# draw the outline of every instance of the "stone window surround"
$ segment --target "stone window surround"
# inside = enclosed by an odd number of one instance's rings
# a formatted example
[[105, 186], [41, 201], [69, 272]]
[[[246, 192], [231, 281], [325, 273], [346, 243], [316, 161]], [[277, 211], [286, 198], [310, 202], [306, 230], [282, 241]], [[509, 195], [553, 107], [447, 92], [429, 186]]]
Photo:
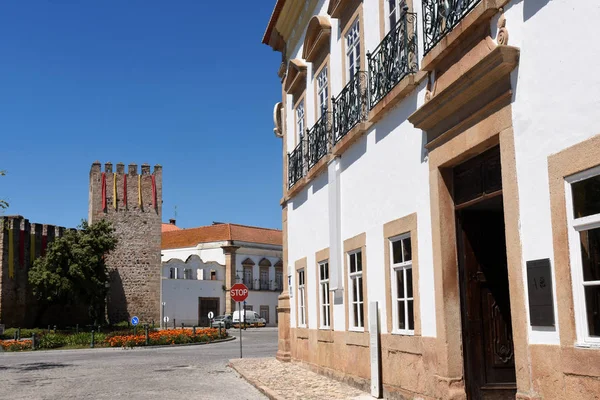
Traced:
[[383, 235], [384, 257], [385, 273], [386, 309], [386, 319], [387, 333], [400, 336], [406, 333], [395, 333], [393, 327], [393, 305], [391, 275], [391, 258], [390, 239], [397, 236], [408, 233], [410, 236], [412, 255], [413, 296], [414, 324], [414, 336], [421, 336], [421, 330], [420, 305], [419, 280], [418, 238], [417, 225], [417, 214], [413, 213], [392, 221], [387, 222], [383, 226]]
[[[307, 337], [305, 332], [308, 328], [309, 324], [308, 325], [309, 320], [308, 319], [309, 315], [308, 310], [308, 297], [306, 294], [308, 293], [307, 266], [307, 259], [305, 256], [304, 258], [297, 260], [294, 265], [294, 271], [296, 283], [295, 286], [296, 311], [295, 315], [296, 319], [296, 331], [299, 337]], [[305, 276], [305, 282], [304, 287], [305, 293], [304, 300], [305, 324], [302, 326], [299, 325], [299, 304], [298, 271], [300, 270], [304, 270]]]
[[[369, 331], [368, 316], [368, 292], [367, 279], [368, 275], [366, 251], [366, 233], [362, 233], [348, 239], [343, 242], [344, 260], [344, 276], [346, 292], [344, 301], [345, 307], [345, 330], [349, 332], [356, 332], [360, 333]], [[348, 294], [350, 290], [349, 267], [349, 254], [356, 251], [361, 251], [362, 267], [363, 302], [364, 329], [352, 329], [349, 325], [350, 307]]]
[[329, 294], [330, 299], [329, 303], [330, 321], [329, 327], [321, 327], [321, 300], [320, 293], [321, 289], [320, 284], [320, 263], [324, 262], [329, 260], [329, 248], [325, 248], [315, 253], [316, 277], [315, 281], [316, 291], [315, 291], [318, 304], [317, 311], [317, 319], [318, 329], [322, 331], [333, 331], [333, 303], [330, 290]]
[[568, 226], [565, 178], [590, 169], [600, 165], [600, 134], [599, 134], [548, 157], [548, 166], [554, 259], [554, 271], [556, 287], [557, 309], [560, 338], [560, 350], [563, 361], [562, 366], [562, 372], [577, 375], [600, 377], [600, 350], [581, 348], [578, 344], [571, 270], [571, 262], [568, 241]]

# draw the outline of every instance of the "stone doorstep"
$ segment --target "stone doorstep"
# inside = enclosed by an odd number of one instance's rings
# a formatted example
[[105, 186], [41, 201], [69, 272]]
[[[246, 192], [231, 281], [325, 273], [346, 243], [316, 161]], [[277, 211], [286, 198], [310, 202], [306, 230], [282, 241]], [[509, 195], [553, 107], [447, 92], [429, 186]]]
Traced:
[[[314, 372], [299, 363], [293, 362], [281, 362], [273, 358], [249, 358], [247, 359], [233, 359], [229, 361], [228, 366], [238, 373], [244, 379], [271, 400], [310, 399], [323, 399], [323, 392], [318, 388], [334, 388], [335, 393], [327, 398], [360, 400], [373, 399], [370, 395], [346, 384]], [[285, 379], [285, 394], [281, 393], [281, 389], [262, 381], [260, 374], [263, 374], [270, 369], [269, 378], [273, 378], [272, 381], [281, 382], [282, 374], [288, 377], [293, 375], [293, 379]], [[306, 393], [307, 388], [315, 388], [315, 394]], [[297, 394], [304, 391], [301, 397]]]

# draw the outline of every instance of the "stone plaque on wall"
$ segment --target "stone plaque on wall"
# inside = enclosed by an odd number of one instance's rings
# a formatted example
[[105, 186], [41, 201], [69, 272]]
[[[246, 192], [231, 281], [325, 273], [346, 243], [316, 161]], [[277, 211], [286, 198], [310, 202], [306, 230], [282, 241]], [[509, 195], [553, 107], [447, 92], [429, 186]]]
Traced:
[[530, 326], [555, 326], [551, 268], [550, 267], [550, 259], [535, 260], [527, 261], [527, 270], [528, 292], [529, 304]]

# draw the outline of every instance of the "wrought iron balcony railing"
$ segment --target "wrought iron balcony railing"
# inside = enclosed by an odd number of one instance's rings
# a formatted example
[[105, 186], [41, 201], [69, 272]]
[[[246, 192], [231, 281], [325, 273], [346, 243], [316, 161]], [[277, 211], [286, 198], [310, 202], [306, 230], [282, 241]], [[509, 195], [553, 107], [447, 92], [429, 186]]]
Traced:
[[367, 74], [363, 71], [358, 71], [351, 80], [344, 88], [337, 97], [332, 99], [334, 112], [333, 118], [334, 122], [333, 131], [333, 140], [335, 144], [340, 140], [355, 126], [360, 122], [366, 120], [368, 111], [367, 80]]
[[307, 133], [308, 146], [307, 151], [308, 168], [309, 170], [320, 160], [326, 155], [329, 149], [330, 127], [330, 112], [324, 112], [323, 114], [311, 129]]
[[471, 11], [481, 0], [422, 0], [423, 18], [424, 54], [426, 54], [449, 32], [461, 21], [463, 17]]
[[292, 152], [288, 154], [288, 186], [289, 188], [293, 187], [295, 183], [301, 179], [304, 175], [304, 169], [303, 144], [304, 140], [301, 140], [300, 142]]
[[416, 13], [409, 13], [406, 8], [396, 24], [384, 38], [372, 53], [367, 53], [369, 73], [369, 101], [371, 109], [401, 81], [407, 74], [418, 72], [417, 41], [416, 26], [417, 22]]
[[269, 280], [267, 280], [261, 279], [259, 282], [259, 290], [270, 290], [270, 285]]

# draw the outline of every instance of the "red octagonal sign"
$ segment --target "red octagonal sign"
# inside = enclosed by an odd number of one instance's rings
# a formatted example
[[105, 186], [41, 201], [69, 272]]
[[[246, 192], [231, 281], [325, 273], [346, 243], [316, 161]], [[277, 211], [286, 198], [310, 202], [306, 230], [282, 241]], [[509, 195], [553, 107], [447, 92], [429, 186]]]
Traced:
[[230, 294], [232, 299], [236, 302], [241, 302], [245, 300], [248, 296], [248, 289], [245, 284], [239, 283], [235, 283], [230, 290]]

